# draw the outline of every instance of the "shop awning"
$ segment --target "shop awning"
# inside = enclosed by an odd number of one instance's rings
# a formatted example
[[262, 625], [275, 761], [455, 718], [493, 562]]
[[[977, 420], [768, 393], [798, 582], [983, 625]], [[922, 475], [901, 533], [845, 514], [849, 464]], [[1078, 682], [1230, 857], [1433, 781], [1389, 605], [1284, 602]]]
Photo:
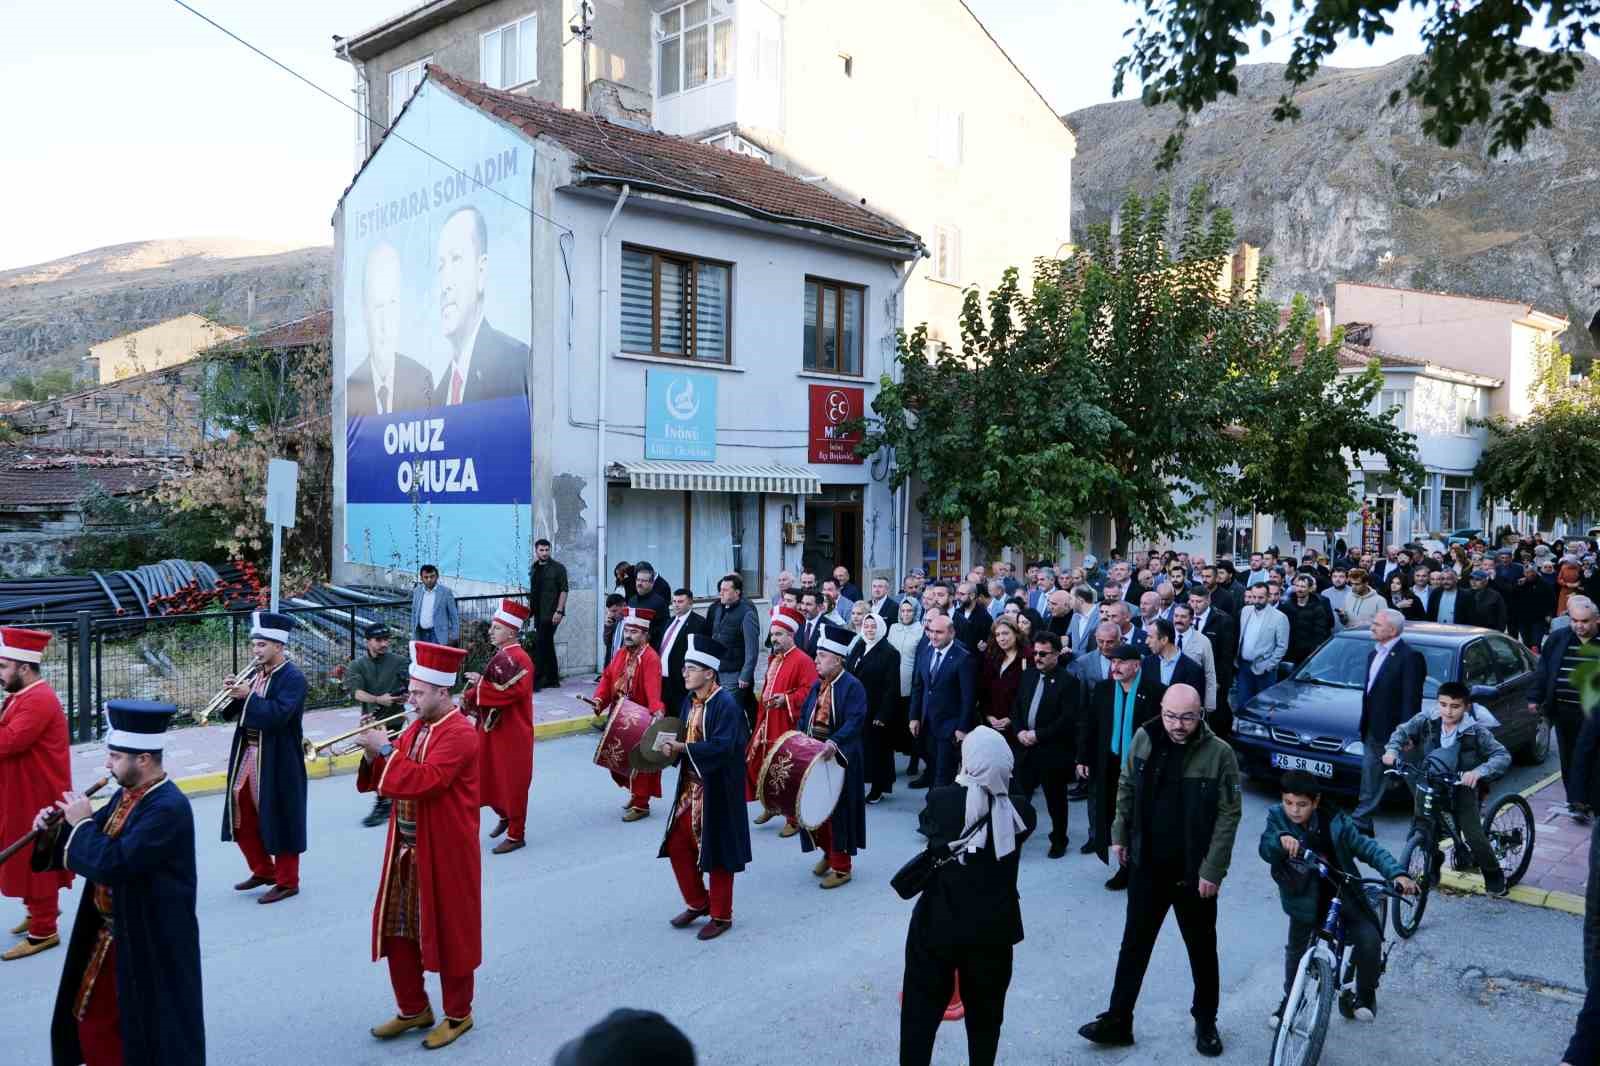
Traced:
[[628, 482], [629, 487], [637, 489], [676, 491], [755, 492], [810, 495], [820, 492], [820, 479], [806, 468], [782, 465], [752, 466], [694, 462], [639, 461], [611, 463], [607, 471], [611, 480]]

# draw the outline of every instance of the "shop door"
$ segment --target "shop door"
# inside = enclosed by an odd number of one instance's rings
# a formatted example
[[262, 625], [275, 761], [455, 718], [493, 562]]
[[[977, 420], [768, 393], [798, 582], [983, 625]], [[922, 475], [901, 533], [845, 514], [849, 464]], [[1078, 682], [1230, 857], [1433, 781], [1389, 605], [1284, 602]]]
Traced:
[[860, 585], [862, 580], [862, 505], [858, 503], [826, 501], [822, 502], [808, 502], [806, 513], [806, 539], [802, 557], [805, 567], [816, 574], [819, 582], [832, 573], [834, 566], [843, 565], [849, 569], [853, 581]]

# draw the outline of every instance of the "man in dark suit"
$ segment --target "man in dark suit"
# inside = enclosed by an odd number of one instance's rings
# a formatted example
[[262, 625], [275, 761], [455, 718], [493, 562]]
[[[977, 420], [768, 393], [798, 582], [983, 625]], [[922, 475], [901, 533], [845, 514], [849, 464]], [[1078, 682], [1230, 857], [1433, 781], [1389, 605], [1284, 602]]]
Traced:
[[1210, 640], [1215, 653], [1216, 695], [1216, 706], [1207, 723], [1213, 731], [1225, 739], [1231, 734], [1231, 707], [1228, 696], [1234, 679], [1234, 649], [1238, 648], [1238, 634], [1234, 616], [1216, 604], [1209, 589], [1202, 585], [1196, 585], [1189, 590], [1189, 604], [1193, 613], [1193, 625]]
[[[1089, 812], [1094, 853], [1109, 865], [1110, 830], [1115, 813], [1117, 789], [1135, 731], [1159, 714], [1164, 688], [1158, 679], [1141, 668], [1141, 652], [1131, 645], [1121, 643], [1109, 652], [1113, 676], [1095, 685], [1087, 708], [1079, 717], [1075, 754], [1077, 776], [1094, 780]], [[1105, 884], [1109, 890], [1125, 889], [1129, 876], [1128, 867], [1122, 865]]]
[[1156, 618], [1147, 631], [1147, 651], [1141, 669], [1156, 677], [1166, 688], [1178, 683], [1190, 685], [1203, 694], [1206, 690], [1204, 668], [1182, 652], [1177, 643], [1175, 626], [1165, 618]]
[[687, 692], [683, 679], [684, 656], [690, 645], [689, 637], [708, 634], [709, 626], [705, 619], [693, 610], [693, 596], [687, 588], [674, 590], [670, 608], [671, 617], [656, 648], [661, 663], [663, 705], [667, 714], [673, 716], [681, 716], [684, 698]]
[[1369, 836], [1373, 835], [1372, 815], [1379, 805], [1386, 789], [1382, 758], [1388, 738], [1398, 726], [1420, 712], [1426, 675], [1426, 663], [1423, 655], [1400, 639], [1406, 622], [1401, 612], [1393, 609], [1381, 609], [1370, 626], [1375, 648], [1368, 656], [1359, 730], [1364, 746], [1359, 800], [1352, 817], [1360, 829]]
[[346, 408], [348, 417], [363, 417], [424, 408], [430, 404], [433, 393], [433, 377], [422, 364], [396, 351], [401, 327], [401, 265], [399, 255], [392, 245], [382, 241], [367, 256], [363, 281], [364, 318], [369, 355], [348, 375], [346, 394]]
[[670, 606], [670, 586], [658, 577], [651, 563], [641, 560], [635, 566], [635, 585], [628, 593], [628, 605], [633, 608], [649, 609], [653, 615], [649, 635], [649, 644], [658, 649], [667, 624]]
[[[989, 611], [989, 595], [986, 585], [973, 583], [965, 607], [964, 617], [959, 623], [957, 638], [970, 652], [977, 654], [988, 641], [992, 627], [993, 619]], [[962, 588], [967, 588], [968, 584], [963, 584]]]
[[886, 626], [895, 624], [898, 620], [899, 603], [890, 593], [890, 585], [887, 579], [879, 577], [872, 580], [869, 607], [882, 618]]
[[814, 656], [818, 640], [822, 636], [825, 599], [821, 590], [813, 588], [802, 591], [800, 597], [800, 608], [806, 620], [795, 636], [795, 646], [810, 656]]
[[[1575, 594], [1568, 598], [1566, 614], [1568, 625], [1552, 631], [1543, 644], [1534, 685], [1528, 695], [1528, 711], [1543, 714], [1555, 729], [1563, 787], [1569, 800], [1580, 787], [1575, 783], [1574, 758], [1585, 717], [1578, 690], [1573, 681], [1573, 673], [1584, 657], [1600, 646], [1600, 611], [1594, 601], [1586, 596]], [[1579, 824], [1584, 824], [1584, 816], [1579, 816]]]
[[529, 346], [493, 328], [484, 316], [484, 298], [489, 270], [486, 223], [476, 208], [465, 205], [446, 218], [439, 235], [437, 265], [441, 326], [452, 347], [452, 358], [433, 391], [437, 402], [450, 405], [526, 394]]
[[1059, 665], [1062, 653], [1060, 637], [1049, 630], [1034, 635], [1033, 654], [1034, 670], [1025, 671], [1003, 731], [1017, 753], [1012, 790], [1031, 799], [1035, 787], [1042, 787], [1051, 822], [1049, 858], [1060, 858], [1067, 852], [1069, 811], [1068, 790], [1073, 773], [1073, 748], [1076, 738], [1080, 685]]
[[909, 714], [910, 730], [914, 738], [926, 731], [931, 783], [934, 787], [953, 783], [959, 763], [958, 746], [961, 740], [977, 723], [976, 698], [976, 657], [955, 641], [953, 623], [949, 618], [936, 615], [926, 623], [927, 647], [919, 653], [912, 680]]
[[1445, 567], [1438, 571], [1440, 587], [1428, 597], [1425, 612], [1428, 620], [1451, 624], [1471, 624], [1474, 616], [1473, 591], [1469, 588], [1460, 588], [1458, 576], [1453, 568]]

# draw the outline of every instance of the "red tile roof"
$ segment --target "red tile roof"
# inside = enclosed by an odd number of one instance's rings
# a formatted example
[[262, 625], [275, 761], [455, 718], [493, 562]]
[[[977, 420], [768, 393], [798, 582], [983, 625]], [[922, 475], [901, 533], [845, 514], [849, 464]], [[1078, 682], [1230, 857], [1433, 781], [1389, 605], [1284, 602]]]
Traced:
[[518, 128], [530, 138], [547, 136], [577, 156], [580, 184], [629, 184], [688, 199], [721, 204], [754, 216], [783, 223], [841, 231], [852, 236], [921, 252], [921, 237], [863, 205], [846, 200], [757, 159], [659, 132], [642, 130], [466, 80], [430, 64], [425, 77], [470, 104]]
[[41, 507], [73, 504], [97, 488], [111, 495], [124, 495], [150, 489], [181, 464], [175, 462], [112, 455], [107, 453], [79, 453], [28, 447], [0, 447], [0, 508]]
[[303, 318], [283, 323], [216, 345], [211, 350], [234, 348], [283, 349], [321, 345], [326, 346], [331, 342], [332, 309], [324, 309]]

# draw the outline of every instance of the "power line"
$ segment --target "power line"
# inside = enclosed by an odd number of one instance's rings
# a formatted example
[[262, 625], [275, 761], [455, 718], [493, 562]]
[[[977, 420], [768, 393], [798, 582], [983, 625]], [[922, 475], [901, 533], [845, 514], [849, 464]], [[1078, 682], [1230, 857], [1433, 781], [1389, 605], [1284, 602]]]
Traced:
[[[331, 92], [182, 0], [172, 0], [175, 4], [288, 74], [357, 116], [370, 125], [380, 125], [358, 108]], [[497, 190], [419, 144], [390, 129], [385, 139], [393, 139], [409, 146], [456, 174], [469, 177], [473, 183], [517, 208], [550, 224], [565, 233], [572, 234], [570, 228]]]

